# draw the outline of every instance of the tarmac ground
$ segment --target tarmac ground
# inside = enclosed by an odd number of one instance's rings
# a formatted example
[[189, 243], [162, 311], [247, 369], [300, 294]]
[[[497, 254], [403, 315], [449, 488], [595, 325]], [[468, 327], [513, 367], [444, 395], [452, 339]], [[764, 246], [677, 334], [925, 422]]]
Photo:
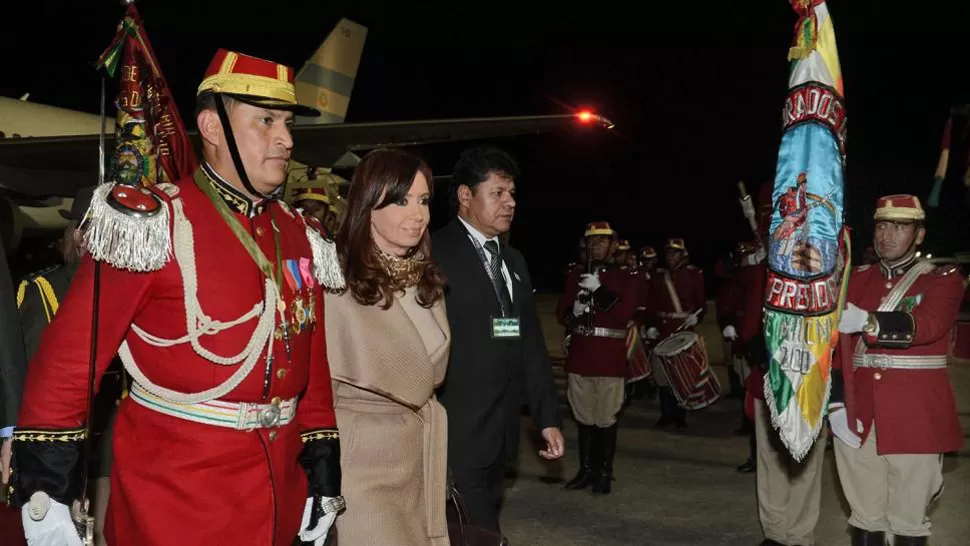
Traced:
[[[748, 458], [748, 438], [734, 434], [740, 423], [741, 400], [724, 397], [711, 407], [688, 414], [688, 429], [654, 429], [659, 412], [656, 400], [635, 400], [626, 411], [620, 424], [612, 495], [595, 497], [588, 491], [567, 491], [561, 487], [578, 470], [576, 428], [565, 401], [562, 369], [556, 371], [565, 420], [566, 457], [552, 464], [537, 457], [536, 433], [528, 417], [524, 417], [517, 477], [507, 479], [500, 523], [512, 546], [539, 545], [578, 545], [755, 546], [764, 538], [758, 520], [754, 474], [739, 474], [734, 469]], [[944, 458], [945, 492], [929, 513], [933, 527], [930, 546], [969, 546], [970, 538], [970, 446], [966, 446], [957, 456]], [[821, 514], [816, 529], [816, 545], [834, 546], [851, 544], [847, 526], [848, 509], [838, 481], [833, 452], [828, 450], [824, 466]], [[562, 329], [554, 321], [555, 296], [539, 296], [543, 327], [554, 365], [561, 364]], [[970, 365], [950, 365], [951, 378], [964, 431], [970, 431]], [[700, 328], [725, 395], [728, 390], [727, 372], [721, 359], [720, 338], [710, 312]]]

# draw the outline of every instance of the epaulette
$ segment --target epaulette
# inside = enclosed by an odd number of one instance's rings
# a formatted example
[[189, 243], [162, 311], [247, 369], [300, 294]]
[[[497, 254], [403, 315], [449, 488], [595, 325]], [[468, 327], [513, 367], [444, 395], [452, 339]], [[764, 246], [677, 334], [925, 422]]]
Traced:
[[137, 272], [149, 272], [161, 269], [172, 258], [172, 208], [178, 220], [187, 222], [179, 207], [173, 206], [180, 189], [173, 184], [165, 183], [148, 188], [139, 186], [128, 186], [109, 183], [95, 189], [90, 206], [85, 216], [86, 227], [84, 246], [93, 259], [107, 263], [117, 268]]
[[939, 275], [944, 276], [959, 272], [959, 265], [951, 263], [941, 264], [934, 270], [935, 274]]
[[61, 264], [55, 264], [32, 273], [27, 275], [22, 278], [22, 282], [31, 282], [38, 278], [46, 275], [53, 271], [62, 266]]
[[339, 292], [344, 290], [346, 286], [336, 249], [336, 245], [332, 239], [323, 237], [323, 226], [314, 218], [305, 216], [300, 209], [293, 209], [304, 224], [307, 238], [310, 245], [313, 257], [314, 273], [316, 280], [330, 292]]
[[692, 264], [688, 264], [685, 268], [686, 270], [699, 273], [703, 271], [702, 270], [696, 266]]
[[862, 272], [866, 271], [871, 268], [871, 264], [865, 264], [854, 268], [855, 272]]

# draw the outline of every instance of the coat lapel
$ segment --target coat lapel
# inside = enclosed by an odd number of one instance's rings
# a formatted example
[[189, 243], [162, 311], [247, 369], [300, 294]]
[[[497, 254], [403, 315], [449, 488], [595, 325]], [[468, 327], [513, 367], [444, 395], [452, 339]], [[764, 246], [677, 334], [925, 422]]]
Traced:
[[453, 235], [458, 257], [462, 260], [461, 269], [466, 269], [473, 278], [478, 279], [473, 282], [487, 288], [477, 291], [492, 309], [493, 313], [500, 314], [500, 306], [490, 277], [468, 233], [457, 217], [453, 222]]

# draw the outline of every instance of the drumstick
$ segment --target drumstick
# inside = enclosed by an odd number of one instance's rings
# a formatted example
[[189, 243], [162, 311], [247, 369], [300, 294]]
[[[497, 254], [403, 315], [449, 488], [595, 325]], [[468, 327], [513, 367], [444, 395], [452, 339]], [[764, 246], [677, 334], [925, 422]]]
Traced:
[[704, 308], [699, 308], [699, 309], [689, 315], [685, 319], [682, 323], [678, 328], [674, 330], [674, 334], [682, 330], [686, 325], [687, 319], [691, 317], [695, 317], [700, 314], [703, 309]]

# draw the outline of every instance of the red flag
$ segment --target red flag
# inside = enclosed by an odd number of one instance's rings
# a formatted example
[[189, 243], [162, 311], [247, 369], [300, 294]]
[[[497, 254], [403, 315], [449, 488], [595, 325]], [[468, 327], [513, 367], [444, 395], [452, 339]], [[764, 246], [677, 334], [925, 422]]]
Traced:
[[167, 83], [162, 73], [143, 27], [141, 19], [134, 4], [129, 4], [125, 16], [119, 25], [115, 39], [99, 60], [98, 66], [104, 66], [113, 77], [121, 60], [121, 88], [117, 99], [116, 144], [111, 178], [115, 181], [135, 185], [151, 185], [163, 182], [173, 182], [191, 175], [198, 166], [198, 160]]

